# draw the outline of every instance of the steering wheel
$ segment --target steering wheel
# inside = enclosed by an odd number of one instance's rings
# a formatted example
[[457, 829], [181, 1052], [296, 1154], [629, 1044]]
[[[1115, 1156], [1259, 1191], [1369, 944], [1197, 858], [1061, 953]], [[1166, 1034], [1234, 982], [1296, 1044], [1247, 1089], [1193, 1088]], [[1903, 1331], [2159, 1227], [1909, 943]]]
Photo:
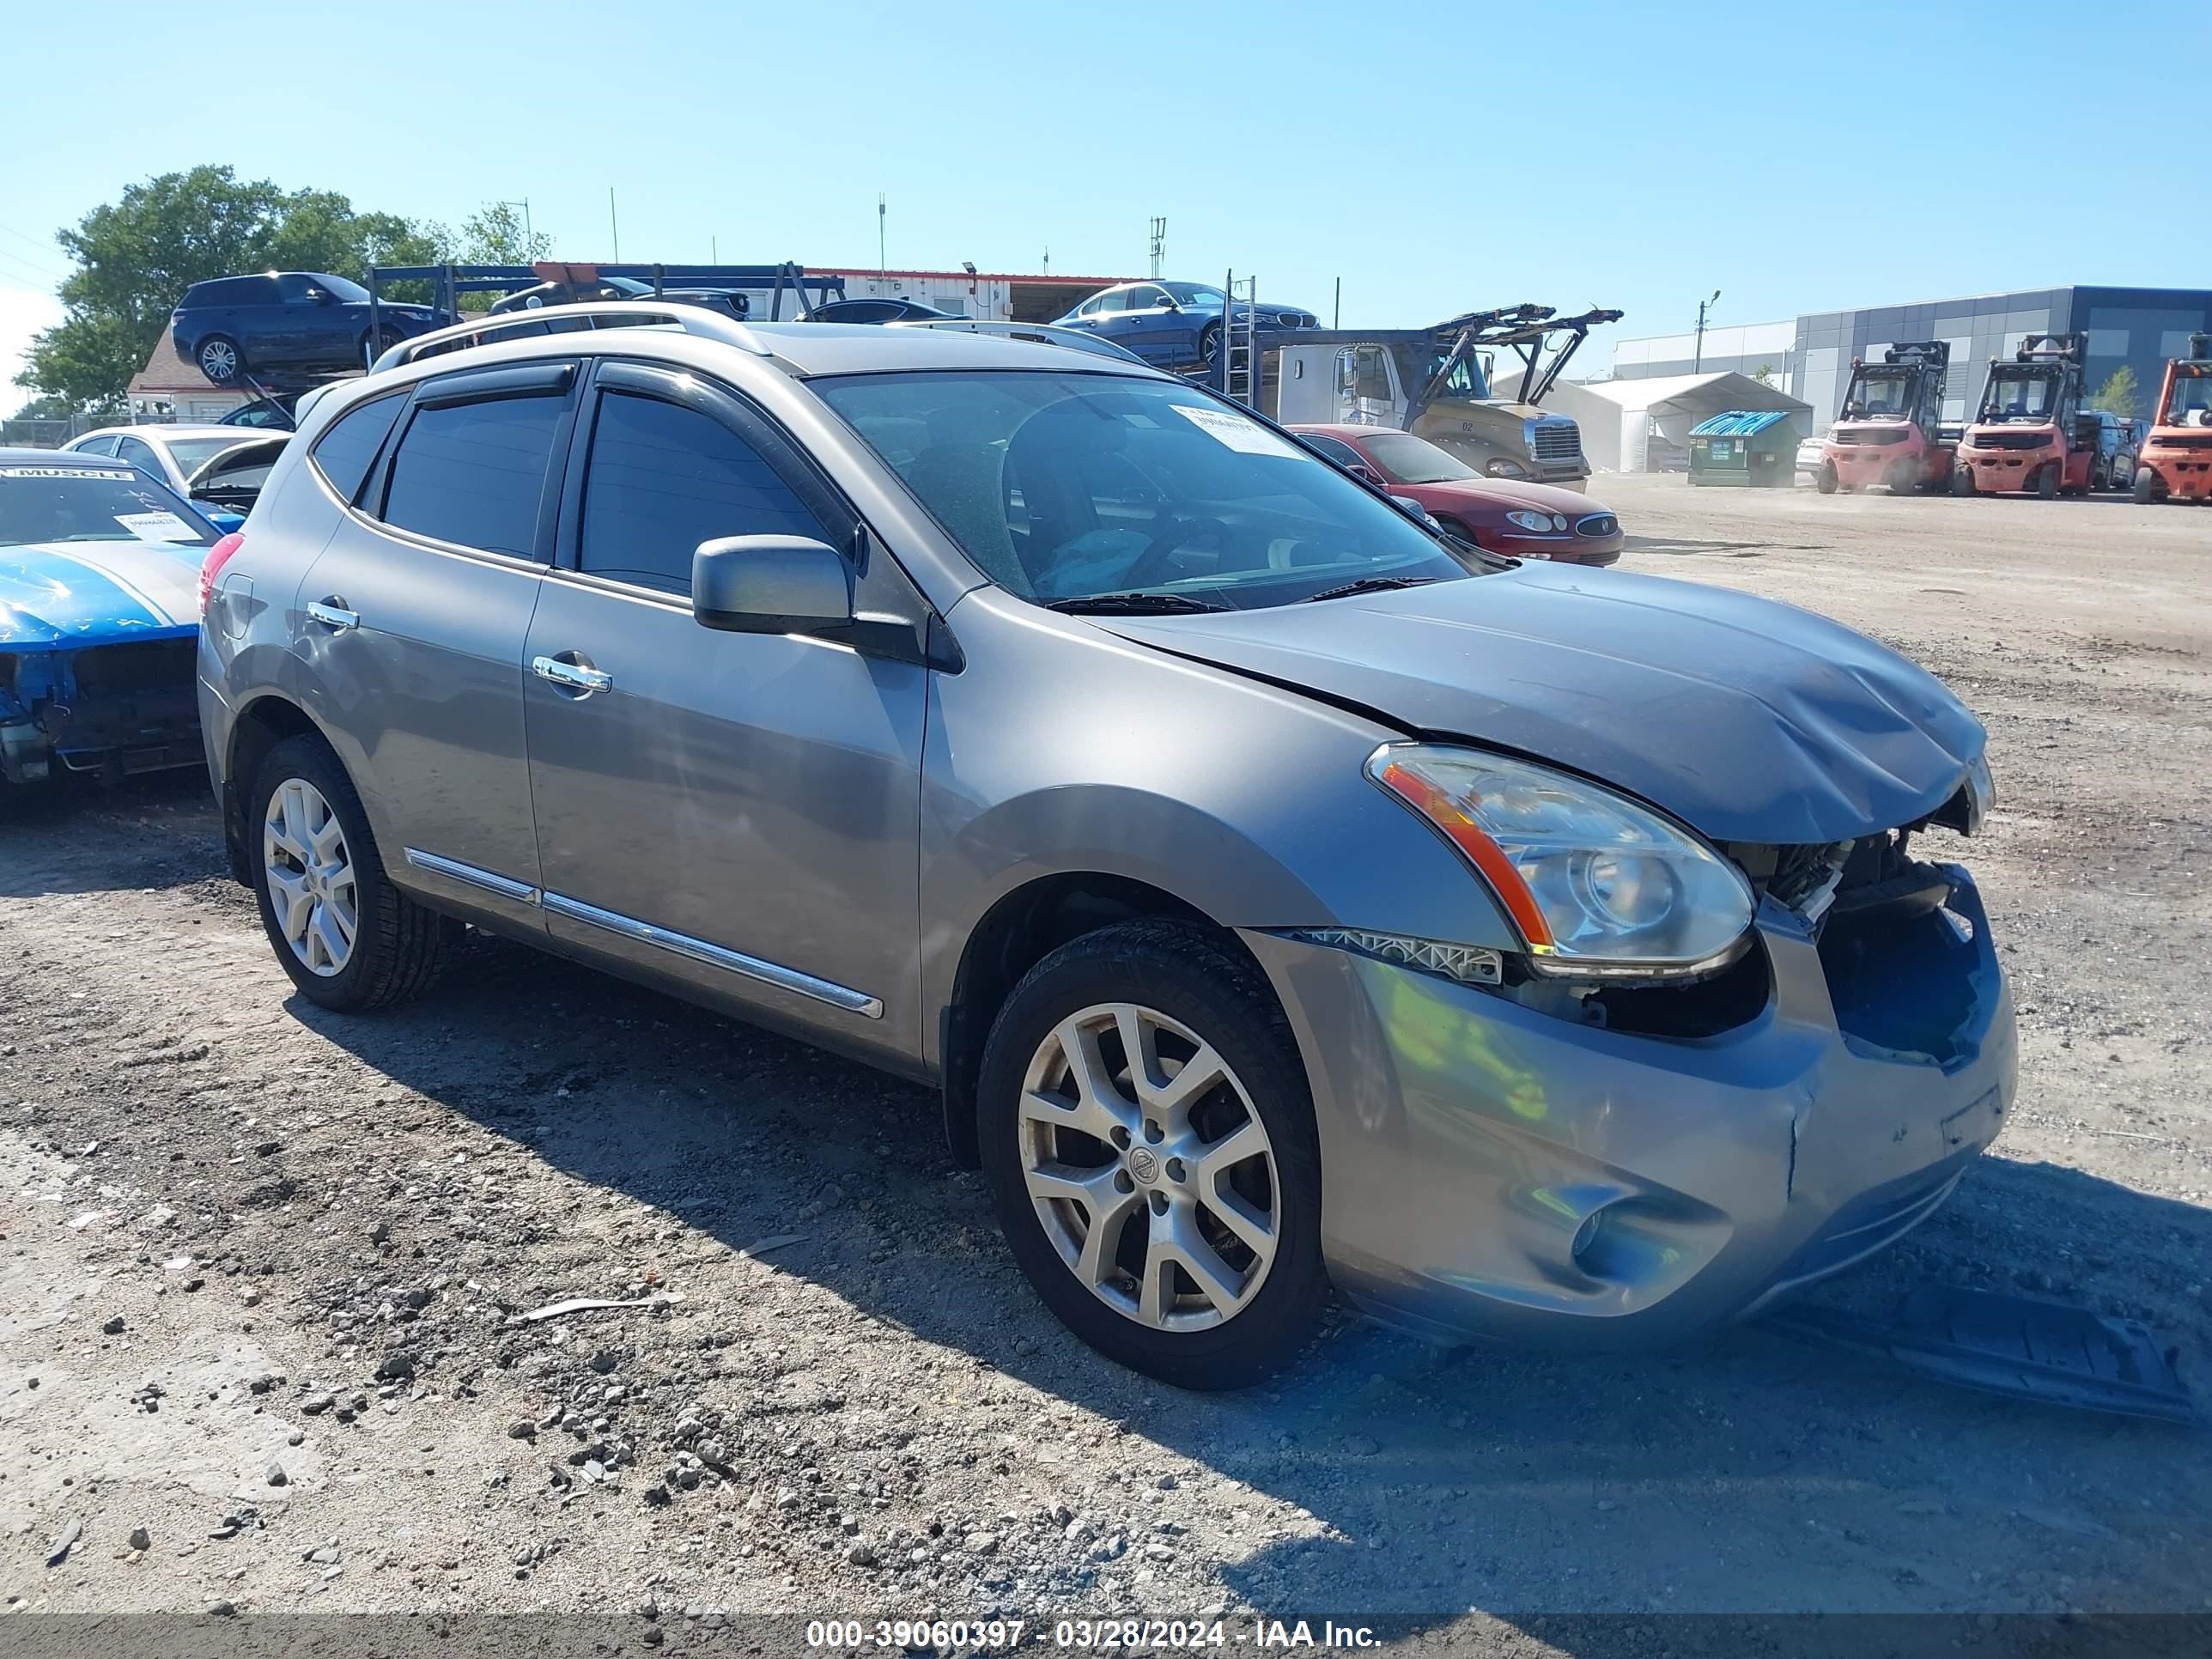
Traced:
[[1230, 526], [1217, 517], [1171, 513], [1135, 558], [1121, 580], [1129, 586], [1142, 586], [1164, 571], [1168, 558], [1189, 540], [1193, 531], [1212, 531], [1225, 543], [1231, 535]]

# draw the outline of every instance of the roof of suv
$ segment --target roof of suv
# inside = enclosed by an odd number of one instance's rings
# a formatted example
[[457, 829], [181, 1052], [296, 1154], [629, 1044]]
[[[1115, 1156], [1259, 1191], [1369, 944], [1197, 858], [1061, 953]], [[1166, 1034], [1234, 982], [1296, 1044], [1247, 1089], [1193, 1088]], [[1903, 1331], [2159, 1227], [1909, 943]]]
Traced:
[[[931, 328], [809, 323], [742, 323], [720, 317], [714, 327], [740, 330], [787, 370], [803, 376], [962, 369], [1068, 370], [1144, 375], [1159, 374], [1146, 366], [1061, 346]], [[483, 346], [416, 360], [404, 367], [436, 372], [586, 350], [603, 353], [639, 349], [644, 338], [667, 338], [678, 331], [665, 326], [494, 339]], [[681, 337], [704, 344], [727, 343], [719, 333], [686, 329]], [[647, 311], [653, 302], [628, 302]], [[508, 344], [527, 350], [502, 350]]]

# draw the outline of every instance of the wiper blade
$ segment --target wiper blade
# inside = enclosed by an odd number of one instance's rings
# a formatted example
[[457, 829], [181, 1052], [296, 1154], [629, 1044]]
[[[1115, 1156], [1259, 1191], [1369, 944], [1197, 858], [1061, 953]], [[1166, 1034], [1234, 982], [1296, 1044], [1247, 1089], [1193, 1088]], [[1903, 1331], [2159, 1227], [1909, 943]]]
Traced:
[[1223, 611], [1227, 606], [1177, 593], [1129, 592], [1073, 598], [1048, 603], [1046, 608], [1066, 614], [1175, 614]]
[[1304, 602], [1310, 603], [1369, 592], [1386, 591], [1428, 585], [1437, 579], [1428, 577], [1395, 577], [1382, 576], [1364, 578], [1310, 595]]

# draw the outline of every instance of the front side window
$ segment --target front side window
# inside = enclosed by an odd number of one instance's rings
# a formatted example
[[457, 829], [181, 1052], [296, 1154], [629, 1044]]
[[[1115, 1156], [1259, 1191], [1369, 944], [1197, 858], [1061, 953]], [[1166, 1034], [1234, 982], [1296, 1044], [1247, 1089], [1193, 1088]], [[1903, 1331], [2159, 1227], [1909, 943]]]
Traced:
[[189, 478], [215, 457], [246, 441], [235, 435], [220, 437], [171, 440], [167, 447], [180, 476]]
[[1140, 593], [1199, 609], [1258, 608], [1304, 599], [1363, 579], [1433, 581], [1471, 574], [1435, 538], [1372, 492], [1252, 417], [1187, 386], [1109, 374], [984, 371], [841, 377], [815, 380], [814, 390], [883, 458], [984, 574], [1022, 597], [1046, 605]]
[[1227, 304], [1227, 298], [1222, 292], [1202, 284], [1182, 283], [1171, 283], [1161, 284], [1183, 307], [1219, 311]]
[[1392, 396], [1387, 356], [1381, 347], [1360, 346], [1352, 349], [1353, 396], [1362, 399], [1389, 401]]
[[1333, 437], [1313, 434], [1302, 434], [1305, 442], [1331, 460], [1342, 466], [1364, 466], [1369, 465], [1365, 459], [1350, 446]]
[[388, 524], [446, 543], [521, 557], [536, 556], [538, 518], [553, 443], [566, 403], [558, 396], [520, 396], [418, 409], [404, 432], [393, 460], [382, 516]]
[[151, 447], [138, 439], [125, 437], [118, 441], [116, 453], [119, 459], [146, 470], [156, 477], [164, 476], [165, 471]]
[[404, 395], [395, 395], [363, 403], [341, 416], [325, 431], [312, 453], [313, 463], [341, 500], [354, 502], [380, 451], [406, 402]]
[[592, 438], [583, 494], [578, 566], [585, 572], [682, 596], [690, 593], [693, 554], [702, 542], [739, 535], [775, 534], [830, 539], [821, 525], [751, 444], [732, 429], [702, 412], [653, 398], [611, 390], [602, 397]]

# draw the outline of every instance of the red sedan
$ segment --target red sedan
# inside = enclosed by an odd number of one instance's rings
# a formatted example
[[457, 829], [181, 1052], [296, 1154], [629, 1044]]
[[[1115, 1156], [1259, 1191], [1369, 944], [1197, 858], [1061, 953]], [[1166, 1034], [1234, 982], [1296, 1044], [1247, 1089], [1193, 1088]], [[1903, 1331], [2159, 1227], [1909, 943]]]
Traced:
[[1483, 477], [1434, 444], [1411, 434], [1391, 428], [1351, 425], [1300, 425], [1288, 428], [1330, 460], [1373, 474], [1392, 494], [1417, 501], [1431, 516], [1486, 550], [1506, 556], [1595, 566], [1611, 565], [1620, 558], [1624, 539], [1617, 517], [1583, 494], [1541, 483], [1503, 481]]

